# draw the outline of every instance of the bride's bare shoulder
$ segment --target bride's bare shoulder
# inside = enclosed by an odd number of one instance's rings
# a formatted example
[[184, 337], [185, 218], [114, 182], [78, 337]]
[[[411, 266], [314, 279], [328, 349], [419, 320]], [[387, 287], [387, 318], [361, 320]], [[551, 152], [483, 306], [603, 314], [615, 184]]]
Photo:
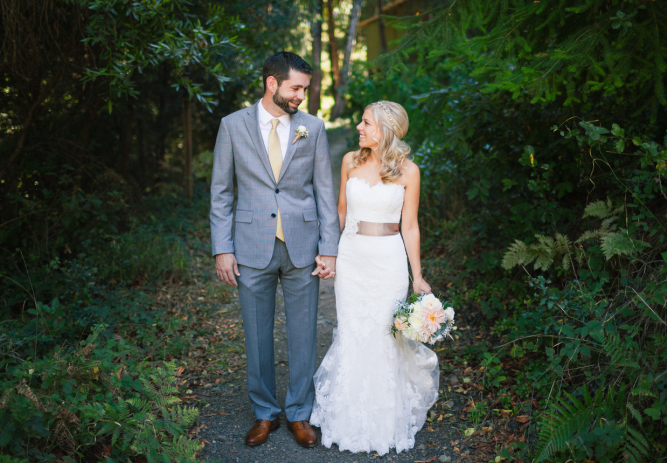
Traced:
[[419, 179], [420, 175], [420, 171], [418, 165], [414, 162], [408, 159], [405, 159], [402, 164], [402, 177], [404, 178], [404, 182], [414, 181]]
[[350, 151], [343, 156], [343, 160], [342, 161], [344, 165], [347, 164], [352, 163], [354, 154], [357, 152], [355, 151]]
[[352, 151], [347, 153], [343, 156], [342, 163], [341, 167], [342, 171], [349, 169], [349, 167], [353, 162], [353, 157], [356, 151]]

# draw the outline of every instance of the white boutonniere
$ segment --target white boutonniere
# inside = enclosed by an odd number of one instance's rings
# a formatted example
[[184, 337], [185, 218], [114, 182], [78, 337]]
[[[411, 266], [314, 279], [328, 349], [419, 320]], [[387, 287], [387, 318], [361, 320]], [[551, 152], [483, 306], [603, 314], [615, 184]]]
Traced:
[[296, 129], [295, 130], [295, 137], [292, 143], [292, 144], [296, 143], [297, 140], [301, 138], [307, 138], [308, 136], [308, 131], [307, 127], [301, 125]]

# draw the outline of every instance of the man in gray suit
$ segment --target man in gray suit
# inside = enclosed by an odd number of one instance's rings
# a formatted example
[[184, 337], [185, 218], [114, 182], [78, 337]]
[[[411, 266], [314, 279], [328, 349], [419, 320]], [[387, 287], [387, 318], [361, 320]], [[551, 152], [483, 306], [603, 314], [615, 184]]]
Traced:
[[[253, 106], [236, 112], [222, 119], [215, 147], [210, 212], [212, 247], [218, 277], [228, 285], [238, 286], [246, 343], [248, 394], [257, 420], [246, 436], [246, 444], [252, 446], [264, 443], [272, 430], [279, 428], [281, 408], [276, 399], [273, 334], [277, 283], [281, 282], [285, 301], [290, 381], [285, 404], [287, 423], [299, 444], [308, 447], [316, 446], [316, 435], [308, 423], [314, 399], [313, 376], [316, 370], [316, 324], [320, 278], [334, 277], [339, 233], [339, 225], [326, 132], [322, 120], [297, 110], [310, 83], [311, 67], [297, 54], [282, 51], [266, 59], [263, 69], [264, 97]], [[238, 197], [233, 219], [234, 180], [236, 180]]]

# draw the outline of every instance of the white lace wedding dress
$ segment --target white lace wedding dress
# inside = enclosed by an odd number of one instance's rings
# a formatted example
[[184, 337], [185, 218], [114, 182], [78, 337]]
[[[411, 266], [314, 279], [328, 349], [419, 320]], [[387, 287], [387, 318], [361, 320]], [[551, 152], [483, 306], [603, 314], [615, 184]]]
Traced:
[[328, 448], [335, 442], [340, 449], [355, 452], [376, 452], [382, 456], [394, 447], [397, 453], [413, 447], [416, 434], [424, 424], [428, 409], [435, 403], [438, 393], [439, 371], [436, 354], [422, 344], [390, 335], [390, 328], [397, 301], [406, 300], [409, 282], [406, 251], [400, 234], [389, 236], [368, 236], [356, 234], [358, 222], [399, 223], [404, 199], [404, 186], [379, 183], [372, 186], [362, 179], [351, 177], [346, 184], [347, 206], [346, 224], [340, 241], [336, 269], [335, 290], [338, 328], [334, 329], [333, 342], [315, 376], [316, 397], [310, 423], [321, 428], [323, 444]]

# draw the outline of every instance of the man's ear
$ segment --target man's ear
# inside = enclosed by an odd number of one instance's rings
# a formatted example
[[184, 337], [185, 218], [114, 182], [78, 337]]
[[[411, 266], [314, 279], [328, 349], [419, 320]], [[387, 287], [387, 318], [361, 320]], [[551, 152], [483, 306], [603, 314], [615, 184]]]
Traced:
[[270, 93], [274, 94], [277, 92], [278, 86], [277, 80], [273, 76], [269, 76], [268, 78], [267, 76], [267, 89]]

